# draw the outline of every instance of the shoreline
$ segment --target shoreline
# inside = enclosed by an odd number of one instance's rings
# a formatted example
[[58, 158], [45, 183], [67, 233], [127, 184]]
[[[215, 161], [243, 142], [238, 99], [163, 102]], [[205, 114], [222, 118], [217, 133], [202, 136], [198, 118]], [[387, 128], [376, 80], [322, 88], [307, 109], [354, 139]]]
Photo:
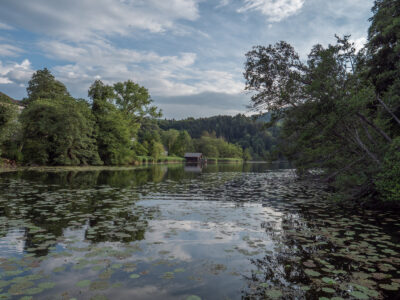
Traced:
[[[79, 172], [102, 171], [124, 171], [147, 168], [152, 166], [161, 165], [185, 165], [185, 161], [166, 161], [154, 163], [155, 162], [142, 163], [134, 165], [112, 166], [26, 166], [4, 167], [0, 167], [0, 173], [19, 172], [29, 171], [40, 172]], [[272, 164], [276, 162], [256, 161], [227, 161], [223, 160], [223, 161], [212, 162], [208, 163], [212, 165], [219, 164]]]

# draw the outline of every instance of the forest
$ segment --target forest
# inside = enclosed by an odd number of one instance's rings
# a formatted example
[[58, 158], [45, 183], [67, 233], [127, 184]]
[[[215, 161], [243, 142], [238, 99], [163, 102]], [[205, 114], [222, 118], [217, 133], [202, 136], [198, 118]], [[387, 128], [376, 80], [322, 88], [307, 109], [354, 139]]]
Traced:
[[189, 118], [182, 120], [159, 120], [158, 122], [160, 129], [167, 130], [173, 129], [178, 130], [185, 130], [194, 138], [199, 139], [206, 133], [212, 133], [213, 137], [223, 137], [227, 142], [240, 145], [246, 153], [247, 157], [250, 157], [254, 160], [274, 160], [280, 158], [276, 148], [277, 140], [279, 136], [279, 124], [266, 130], [265, 125], [269, 118], [269, 113], [247, 117], [241, 113], [235, 116], [217, 116], [206, 118], [198, 118], [200, 119]]
[[89, 101], [73, 98], [67, 90], [66, 86], [55, 78], [47, 68], [34, 72], [27, 88], [27, 96], [19, 105], [24, 107], [20, 112], [12, 99], [3, 93], [0, 94], [0, 153], [2, 158], [25, 165], [52, 166], [111, 165], [123, 165], [147, 162], [182, 161], [185, 152], [201, 152], [207, 157], [214, 160], [223, 159], [248, 160], [253, 159], [247, 146], [234, 140], [228, 142], [222, 134], [217, 135], [206, 128], [194, 138], [183, 128], [176, 129], [170, 128], [164, 130], [159, 127], [157, 119], [162, 116], [161, 110], [155, 107], [147, 89], [131, 81], [119, 82], [111, 86], [97, 80], [90, 87], [88, 93]]
[[400, 201], [400, 5], [400, 1], [380, 0], [375, 2], [368, 32], [368, 41], [363, 49], [356, 49], [349, 36], [336, 37], [336, 43], [325, 47], [319, 44], [312, 47], [307, 60], [302, 60], [291, 45], [283, 41], [267, 46], [256, 46], [246, 54], [245, 73], [246, 89], [255, 92], [252, 101], [253, 109], [261, 111], [267, 110], [272, 113], [272, 122], [282, 122], [279, 149], [281, 153], [291, 161], [301, 176], [317, 176], [327, 182], [337, 191], [336, 196], [340, 199], [384, 200], [391, 203]]

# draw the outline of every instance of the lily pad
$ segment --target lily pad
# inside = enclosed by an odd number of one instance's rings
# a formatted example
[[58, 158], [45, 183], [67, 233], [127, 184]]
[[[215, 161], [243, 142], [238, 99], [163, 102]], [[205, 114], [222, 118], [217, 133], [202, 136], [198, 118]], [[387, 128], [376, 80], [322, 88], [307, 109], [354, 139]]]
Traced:
[[196, 295], [191, 295], [187, 297], [186, 300], [202, 300], [201, 297], [200, 297]]
[[309, 269], [305, 269], [305, 270], [304, 272], [308, 275], [314, 277], [319, 277], [321, 274], [319, 272]]
[[274, 289], [267, 291], [266, 294], [269, 298], [274, 299], [278, 299], [282, 297], [283, 295], [281, 291], [279, 290]]
[[336, 292], [334, 289], [325, 287], [321, 289], [323, 290], [321, 291], [325, 291], [324, 292], [332, 294]]
[[337, 283], [336, 282], [334, 279], [327, 277], [323, 277], [322, 280], [324, 283], [332, 285]]
[[88, 287], [91, 283], [91, 281], [89, 280], [81, 280], [83, 281], [79, 281], [76, 285], [76, 286], [81, 288], [86, 287]]
[[355, 298], [361, 300], [365, 300], [369, 299], [369, 296], [359, 291], [353, 291], [349, 293], [351, 294], [350, 295]]

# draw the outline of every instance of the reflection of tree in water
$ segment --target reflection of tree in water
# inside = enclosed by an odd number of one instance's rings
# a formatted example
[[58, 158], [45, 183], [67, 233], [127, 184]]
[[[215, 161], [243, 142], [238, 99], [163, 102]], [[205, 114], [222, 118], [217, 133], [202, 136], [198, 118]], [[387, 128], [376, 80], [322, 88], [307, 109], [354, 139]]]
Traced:
[[[261, 299], [268, 298], [271, 291], [283, 292], [283, 299], [318, 299], [330, 296], [349, 298], [351, 291], [362, 291], [371, 299], [380, 299], [387, 291], [379, 290], [379, 285], [374, 281], [373, 272], [384, 272], [389, 276], [396, 276], [396, 271], [400, 264], [400, 259], [394, 254], [376, 247], [377, 241], [386, 242], [386, 247], [395, 246], [389, 241], [395, 229], [391, 228], [375, 227], [371, 223], [370, 215], [357, 215], [354, 211], [341, 209], [336, 205], [331, 207], [326, 203], [311, 199], [301, 204], [289, 206], [285, 205], [281, 206], [280, 211], [284, 213], [280, 218], [280, 222], [272, 221], [263, 222], [261, 226], [267, 234], [268, 238], [274, 242], [274, 248], [266, 252], [265, 257], [249, 259], [255, 270], [248, 276], [244, 276], [247, 281], [247, 288], [242, 290], [243, 299]], [[381, 231], [383, 241], [377, 236], [376, 231]], [[373, 241], [364, 239], [369, 235]], [[389, 278], [386, 283], [391, 283]]]
[[[6, 179], [0, 186], [1, 193], [0, 200], [0, 217], [4, 218], [0, 232], [4, 236], [13, 228], [25, 228], [25, 250], [40, 255], [47, 255], [51, 247], [61, 240], [65, 229], [70, 227], [79, 228], [86, 226], [85, 238], [94, 243], [107, 241], [114, 242], [129, 242], [143, 239], [148, 223], [155, 211], [149, 208], [144, 208], [136, 205], [137, 195], [128, 189], [115, 189], [105, 185], [98, 186], [98, 181], [107, 182], [107, 177], [110, 182], [124, 177], [125, 183], [134, 184], [144, 184], [136, 179], [144, 177], [140, 174], [131, 174], [135, 172], [122, 172], [103, 174], [99, 172], [90, 172], [82, 174], [71, 174], [67, 173], [49, 175], [40, 173], [39, 185], [33, 181], [21, 179], [20, 174], [14, 174], [13, 179]], [[158, 172], [155, 177], [160, 178], [162, 173]], [[23, 174], [23, 177], [32, 175]]]

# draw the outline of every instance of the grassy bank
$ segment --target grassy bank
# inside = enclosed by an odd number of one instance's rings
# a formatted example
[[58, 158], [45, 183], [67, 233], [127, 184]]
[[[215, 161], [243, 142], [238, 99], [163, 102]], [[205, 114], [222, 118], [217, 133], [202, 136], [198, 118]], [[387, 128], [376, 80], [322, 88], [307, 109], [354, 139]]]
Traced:
[[207, 162], [210, 163], [243, 163], [244, 161], [243, 159], [239, 158], [207, 158]]
[[136, 161], [138, 164], [142, 164], [161, 163], [181, 163], [185, 161], [185, 159], [181, 157], [169, 156], [163, 156], [159, 158], [156, 161], [153, 157], [147, 156], [139, 156]]

